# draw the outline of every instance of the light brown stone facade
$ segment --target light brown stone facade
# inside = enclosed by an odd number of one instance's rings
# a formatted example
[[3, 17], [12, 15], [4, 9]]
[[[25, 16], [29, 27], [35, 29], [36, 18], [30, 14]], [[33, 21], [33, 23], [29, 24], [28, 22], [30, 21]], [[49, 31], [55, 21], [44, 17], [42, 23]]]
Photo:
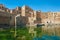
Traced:
[[10, 27], [10, 22], [11, 18], [10, 13], [5, 12], [1, 12], [0, 10], [0, 28], [8, 28], [9, 25]]
[[[15, 25], [15, 17], [17, 14], [20, 14], [20, 18], [17, 19], [21, 19], [23, 21], [23, 23], [25, 23], [25, 24], [31, 24], [32, 23], [32, 24], [40, 24], [43, 23], [43, 24], [47, 24], [47, 23], [60, 23], [60, 12], [41, 12], [41, 11], [34, 11], [34, 10], [27, 6], [23, 6], [23, 7], [17, 7], [15, 9], [10, 10], [4, 6], [4, 5], [0, 4], [0, 12], [2, 12], [3, 17], [0, 18], [1, 21], [6, 20], [6, 18], [5, 18], [7, 15], [10, 15], [11, 16], [11, 19], [10, 19], [10, 25]], [[19, 22], [20, 20], [16, 21]], [[23, 18], [21, 18], [21, 15]], [[5, 17], [4, 15], [6, 15]], [[1, 13], [0, 13], [1, 16]], [[8, 17], [10, 18], [9, 16]], [[8, 22], [8, 21], [5, 21]], [[3, 13], [5, 13], [3, 14]], [[7, 18], [8, 19], [8, 18]], [[3, 22], [2, 22], [3, 23]]]
[[22, 7], [22, 11], [21, 15], [24, 16], [31, 17], [31, 13], [33, 13], [33, 10], [29, 7], [27, 6], [24, 6]]
[[42, 18], [42, 23], [47, 24], [47, 22], [50, 23], [56, 24], [60, 24], [60, 20], [59, 22], [60, 18], [60, 12], [49, 12], [45, 13], [42, 13], [41, 18], [42, 16], [41, 20]]
[[36, 13], [36, 21], [39, 25], [41, 22], [41, 13], [42, 12], [38, 11]]
[[8, 12], [9, 13], [11, 11], [2, 4], [0, 4], [0, 11], [4, 12]]

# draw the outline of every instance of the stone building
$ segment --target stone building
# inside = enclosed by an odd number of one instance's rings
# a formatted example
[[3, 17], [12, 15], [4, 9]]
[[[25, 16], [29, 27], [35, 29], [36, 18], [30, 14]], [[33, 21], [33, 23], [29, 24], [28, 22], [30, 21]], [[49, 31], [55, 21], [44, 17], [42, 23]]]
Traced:
[[0, 11], [4, 12], [8, 12], [9, 14], [10, 11], [11, 10], [7, 8], [2, 4], [0, 4]]
[[24, 27], [25, 27], [28, 22], [26, 21], [28, 21], [28, 17], [24, 16], [19, 16], [17, 19], [17, 26]]
[[[11, 18], [10, 21], [10, 25], [13, 26], [15, 25], [15, 16], [18, 14], [20, 14], [21, 17], [17, 19], [22, 19], [17, 21], [17, 22], [21, 21], [22, 22], [23, 20], [23, 23], [27, 24], [25, 25], [29, 24], [30, 26], [31, 22], [33, 24], [38, 23], [38, 20], [35, 20], [38, 18], [38, 14], [40, 16], [39, 12], [37, 12], [33, 10], [29, 7], [28, 6], [24, 6], [21, 8], [22, 7], [17, 7], [14, 9], [10, 10], [3, 5], [1, 3], [0, 8], [3, 12], [7, 12], [10, 13]], [[41, 22], [40, 20], [39, 23]], [[27, 19], [27, 23], [26, 21]]]
[[60, 18], [60, 12], [44, 12], [43, 14], [43, 11], [41, 15], [42, 23], [47, 24], [47, 23], [56, 24], [60, 24], [60, 20], [59, 22]]
[[42, 25], [43, 24], [53, 23], [54, 19], [53, 14], [52, 12], [42, 12], [41, 17], [42, 21]]
[[21, 14], [21, 7], [17, 7], [14, 9], [10, 10], [10, 13], [13, 14]]
[[37, 11], [36, 14], [36, 20], [37, 24], [41, 24], [41, 14], [42, 12], [41, 11]]
[[11, 18], [10, 13], [5, 12], [1, 12], [0, 10], [0, 28], [8, 28], [10, 25], [10, 20]]
[[[0, 16], [1, 16], [1, 13], [3, 17], [0, 18], [2, 18], [1, 21], [3, 18], [5, 16], [3, 15], [7, 15], [5, 17], [7, 16], [8, 17], [7, 20], [9, 17], [10, 20], [10, 25], [13, 26], [15, 25], [15, 16], [19, 14], [20, 14], [20, 17], [17, 17], [17, 18], [18, 22], [17, 20], [17, 25], [20, 25], [25, 23], [25, 25], [29, 25], [32, 26], [30, 25], [43, 24], [51, 23], [54, 24], [52, 23], [59, 24], [60, 22], [60, 12], [46, 12], [36, 11], [32, 9], [28, 6], [24, 5], [26, 6], [20, 7], [16, 7], [16, 8], [11, 10], [5, 7], [4, 5], [0, 4]], [[4, 23], [2, 21], [0, 22]], [[11, 16], [9, 16], [9, 15], [10, 15]], [[6, 19], [7, 18], [5, 18], [5, 19]]]
[[22, 10], [21, 16], [25, 16], [28, 17], [28, 22], [27, 20], [28, 23], [26, 24], [32, 26], [33, 25], [35, 20], [36, 20], [36, 13], [34, 12], [35, 11], [30, 8], [31, 7], [26, 6], [24, 6], [23, 5]]
[[54, 23], [56, 24], [60, 24], [60, 12], [54, 12]]
[[22, 11], [21, 15], [24, 16], [31, 17], [31, 15], [33, 12], [33, 10], [29, 7], [25, 5], [22, 7]]
[[10, 10], [11, 18], [10, 24], [11, 26], [15, 26], [15, 17], [17, 14], [21, 14], [21, 7], [17, 7], [14, 9]]

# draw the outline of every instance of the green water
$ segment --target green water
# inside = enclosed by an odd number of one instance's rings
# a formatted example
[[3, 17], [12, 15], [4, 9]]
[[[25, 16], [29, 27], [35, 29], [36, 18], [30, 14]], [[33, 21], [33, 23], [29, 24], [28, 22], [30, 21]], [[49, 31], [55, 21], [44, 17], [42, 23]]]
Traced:
[[59, 40], [60, 36], [56, 35], [53, 35], [52, 33], [52, 35], [47, 32], [43, 32], [41, 27], [35, 28], [34, 31], [36, 31], [36, 36], [31, 36], [33, 35], [29, 34], [29, 31], [28, 33], [29, 29], [25, 27], [21, 28], [17, 28], [16, 31], [17, 32], [16, 35], [17, 33], [16, 37], [14, 37], [15, 31], [15, 29], [13, 28], [8, 29], [4, 29], [0, 30], [0, 40], [34, 40], [40, 38], [39, 40], [45, 40], [50, 39], [53, 40], [51, 39], [55, 38]]

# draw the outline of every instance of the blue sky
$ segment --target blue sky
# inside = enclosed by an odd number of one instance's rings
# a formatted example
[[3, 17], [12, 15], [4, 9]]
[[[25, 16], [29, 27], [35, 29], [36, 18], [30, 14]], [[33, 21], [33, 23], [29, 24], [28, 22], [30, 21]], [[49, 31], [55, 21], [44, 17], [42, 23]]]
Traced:
[[30, 7], [34, 10], [40, 10], [44, 12], [50, 11], [55, 12], [56, 12], [60, 11], [60, 0], [0, 0], [0, 4], [4, 4], [7, 8], [12, 9], [17, 8], [15, 7], [19, 6], [23, 7], [21, 6], [26, 5]]

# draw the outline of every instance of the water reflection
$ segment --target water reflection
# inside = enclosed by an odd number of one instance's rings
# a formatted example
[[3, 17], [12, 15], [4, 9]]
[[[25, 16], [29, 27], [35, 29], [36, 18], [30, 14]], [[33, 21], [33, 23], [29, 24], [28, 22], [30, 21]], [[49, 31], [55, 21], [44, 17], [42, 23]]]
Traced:
[[51, 24], [53, 25], [48, 25], [42, 26], [42, 32], [46, 34], [51, 35], [60, 36], [60, 25], [58, 24]]
[[[30, 29], [26, 28], [18, 28], [17, 32], [17, 36], [19, 36], [15, 39], [19, 40], [17, 39], [22, 40], [60, 40], [60, 25], [56, 25], [52, 24], [53, 25], [49, 25], [41, 26], [36, 28], [32, 31], [31, 31], [32, 29], [30, 31], [33, 32], [37, 32], [35, 33], [33, 34], [33, 33], [29, 33], [29, 30]], [[34, 35], [32, 37], [32, 34]], [[35, 37], [34, 34], [36, 35]]]
[[53, 25], [48, 25], [42, 26], [42, 36], [41, 37], [37, 36], [32, 39], [35, 40], [60, 40], [60, 24], [51, 24]]

